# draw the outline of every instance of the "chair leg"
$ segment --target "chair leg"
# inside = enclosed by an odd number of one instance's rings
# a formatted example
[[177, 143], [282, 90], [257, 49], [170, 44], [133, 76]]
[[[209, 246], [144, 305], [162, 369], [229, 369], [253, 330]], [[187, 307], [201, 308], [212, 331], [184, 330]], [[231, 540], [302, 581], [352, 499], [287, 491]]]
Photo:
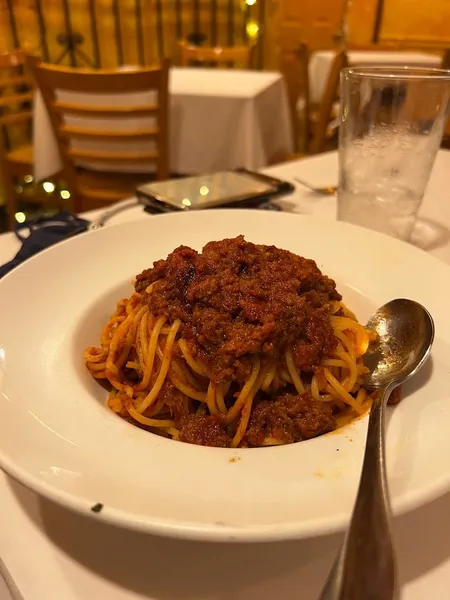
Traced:
[[16, 196], [14, 177], [11, 173], [4, 173], [4, 182], [3, 180], [5, 195], [5, 201], [7, 210], [8, 222], [9, 229], [13, 230], [16, 223], [15, 215], [17, 211], [17, 194]]

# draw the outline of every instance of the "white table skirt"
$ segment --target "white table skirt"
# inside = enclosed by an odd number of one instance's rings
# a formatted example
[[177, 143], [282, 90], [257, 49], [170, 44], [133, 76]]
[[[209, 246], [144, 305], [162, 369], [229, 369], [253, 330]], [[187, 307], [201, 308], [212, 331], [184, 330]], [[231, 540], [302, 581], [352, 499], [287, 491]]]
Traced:
[[[112, 527], [72, 513], [39, 497], [0, 473], [0, 555], [24, 600], [167, 600], [177, 598], [197, 600], [272, 600], [276, 596], [288, 600], [316, 600], [342, 538], [336, 535], [296, 542], [242, 545], [183, 542], [138, 534]], [[448, 600], [450, 576], [450, 493], [437, 500], [394, 520], [394, 531], [398, 554], [403, 600]], [[434, 255], [450, 264], [450, 203], [448, 199], [448, 173], [450, 169], [450, 152], [440, 151], [421, 210], [415, 238]], [[292, 180], [296, 176], [309, 180], [313, 185], [331, 185], [337, 181], [337, 154], [329, 153], [310, 159], [283, 164], [266, 171], [276, 176]], [[336, 203], [334, 198], [314, 195], [298, 185], [295, 193], [278, 201], [287, 210], [335, 219]], [[0, 262], [11, 259], [19, 245], [11, 233], [0, 236]], [[150, 217], [137, 207], [119, 214], [108, 225]], [[0, 589], [0, 600], [9, 599]], [[92, 219], [101, 211], [89, 214]]]
[[[240, 167], [256, 170], [268, 165], [276, 157], [293, 151], [292, 130], [284, 79], [280, 73], [214, 69], [175, 68], [170, 71], [169, 87], [170, 97], [169, 125], [170, 167], [171, 172], [190, 174], [203, 173]], [[49, 118], [39, 91], [34, 102], [34, 174], [36, 179], [41, 180], [51, 176], [61, 168], [61, 162]], [[57, 93], [60, 100], [77, 102], [103, 105], [121, 103], [130, 106], [155, 102], [154, 92], [110, 95], [106, 94], [76, 94], [62, 90]], [[76, 149], [104, 150], [123, 152], [151, 151], [153, 142], [138, 141], [124, 144], [119, 142], [91, 142], [77, 140]], [[67, 124], [112, 130], [123, 130], [126, 121], [114, 119], [84, 118], [73, 116], [66, 118]], [[127, 119], [133, 129], [152, 126], [152, 118]], [[128, 171], [130, 166], [97, 163], [97, 169], [116, 171]], [[141, 164], [138, 170], [151, 173], [155, 167], [150, 164]]]
[[[420, 52], [401, 52], [379, 51], [348, 51], [348, 57], [351, 65], [366, 66], [373, 66], [377, 65], [390, 66], [397, 66], [404, 65], [435, 68], [440, 66], [441, 60], [439, 56]], [[315, 103], [320, 102], [327, 82], [329, 77], [331, 66], [335, 56], [335, 51], [320, 51], [312, 54], [309, 65], [310, 95], [310, 102]]]

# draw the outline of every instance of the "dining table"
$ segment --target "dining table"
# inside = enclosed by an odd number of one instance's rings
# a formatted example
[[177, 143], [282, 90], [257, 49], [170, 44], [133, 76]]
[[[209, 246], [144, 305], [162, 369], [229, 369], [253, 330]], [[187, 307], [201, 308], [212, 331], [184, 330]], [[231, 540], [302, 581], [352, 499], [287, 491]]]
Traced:
[[[169, 168], [172, 173], [188, 175], [238, 168], [253, 170], [260, 169], [274, 162], [276, 157], [285, 156], [293, 152], [293, 134], [285, 81], [281, 73], [233, 69], [174, 67], [169, 70]], [[34, 176], [37, 182], [51, 177], [61, 170], [62, 164], [54, 133], [41, 93], [36, 90], [33, 106], [33, 126]], [[113, 105], [119, 103], [123, 106], [155, 104], [155, 92], [151, 90], [129, 94], [126, 90], [113, 94], [88, 94], [65, 90], [56, 90], [57, 100], [90, 105]], [[124, 127], [124, 118], [99, 118], [65, 115], [66, 124], [98, 130], [119, 131]], [[114, 142], [114, 152], [134, 152], [154, 150], [153, 141]], [[111, 141], [72, 140], [78, 149], [111, 150]], [[148, 117], [126, 118], [127, 127], [135, 130], [148, 125]], [[98, 170], [129, 171], [129, 164], [98, 164]], [[154, 172], [154, 164], [143, 164], [139, 166], [139, 172]], [[132, 71], [138, 67], [127, 65], [118, 70]]]
[[[374, 50], [349, 50], [347, 53], [349, 66], [384, 66], [389, 67], [407, 66], [418, 67], [439, 68], [441, 64], [441, 57], [436, 54], [421, 52]], [[317, 51], [311, 55], [308, 68], [309, 74], [309, 86], [310, 102], [314, 104], [319, 103], [323, 95], [335, 55], [335, 51], [329, 50]]]
[[[217, 543], [170, 539], [123, 529], [74, 513], [41, 497], [0, 471], [0, 600], [176, 600], [271, 600], [275, 597], [285, 600], [316, 600], [323, 585], [343, 537], [342, 533], [292, 541], [265, 543]], [[423, 506], [394, 518], [393, 525], [403, 600], [447, 600], [449, 596], [450, 570], [450, 492]], [[338, 159], [336, 151], [285, 163], [263, 170], [269, 174], [287, 180], [295, 185], [295, 191], [275, 201], [282, 210], [324, 219], [336, 219], [336, 197], [320, 195], [309, 190], [296, 181], [296, 176], [318, 187], [336, 184], [338, 176]], [[450, 152], [441, 149], [437, 156], [430, 181], [415, 226], [411, 242], [450, 265], [450, 205], [447, 185], [450, 168]], [[155, 218], [131, 201], [123, 201], [126, 208], [107, 221], [105, 227], [114, 227], [126, 221]], [[0, 235], [0, 261], [5, 262], [12, 259], [20, 244], [12, 232]], [[87, 213], [86, 217], [92, 220], [103, 214], [101, 210]]]

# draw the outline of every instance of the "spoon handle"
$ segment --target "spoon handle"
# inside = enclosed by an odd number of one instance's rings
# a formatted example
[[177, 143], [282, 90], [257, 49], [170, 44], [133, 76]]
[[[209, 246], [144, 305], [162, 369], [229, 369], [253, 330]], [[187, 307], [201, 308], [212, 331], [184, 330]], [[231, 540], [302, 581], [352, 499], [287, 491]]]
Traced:
[[384, 438], [384, 420], [387, 401], [393, 388], [388, 386], [378, 391], [373, 401], [369, 421], [366, 446], [361, 477], [357, 497], [348, 531], [342, 548], [320, 597], [321, 600], [396, 600], [398, 596], [398, 589], [395, 554], [390, 529], [390, 517], [391, 513], [386, 474]]

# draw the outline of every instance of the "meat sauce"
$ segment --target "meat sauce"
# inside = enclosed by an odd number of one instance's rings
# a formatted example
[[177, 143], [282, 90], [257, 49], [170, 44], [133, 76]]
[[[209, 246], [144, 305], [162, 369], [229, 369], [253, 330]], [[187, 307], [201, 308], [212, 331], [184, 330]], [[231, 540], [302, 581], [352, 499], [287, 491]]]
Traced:
[[[322, 274], [315, 262], [275, 247], [250, 243], [240, 237], [208, 243], [200, 253], [183, 245], [136, 277], [135, 289], [144, 295], [152, 314], [166, 317], [168, 321], [181, 320], [180, 334], [186, 340], [193, 355], [203, 361], [214, 383], [229, 382], [239, 387], [249, 377], [253, 358], [257, 353], [264, 360], [284, 361], [284, 350], [292, 347], [294, 365], [303, 372], [310, 372], [335, 348], [336, 340], [330, 322], [330, 301], [341, 299], [333, 280]], [[244, 444], [260, 445], [262, 438], [273, 438], [274, 443], [288, 443], [310, 438], [335, 428], [331, 408], [326, 403], [314, 402], [307, 393], [301, 396], [289, 394], [284, 389], [278, 397], [261, 394], [256, 397]], [[176, 408], [182, 406], [180, 399], [175, 398], [173, 413], [181, 429], [180, 439], [188, 442], [217, 446], [228, 446], [231, 439], [218, 417], [200, 413], [186, 415]], [[154, 284], [151, 293], [146, 294], [149, 284]]]

